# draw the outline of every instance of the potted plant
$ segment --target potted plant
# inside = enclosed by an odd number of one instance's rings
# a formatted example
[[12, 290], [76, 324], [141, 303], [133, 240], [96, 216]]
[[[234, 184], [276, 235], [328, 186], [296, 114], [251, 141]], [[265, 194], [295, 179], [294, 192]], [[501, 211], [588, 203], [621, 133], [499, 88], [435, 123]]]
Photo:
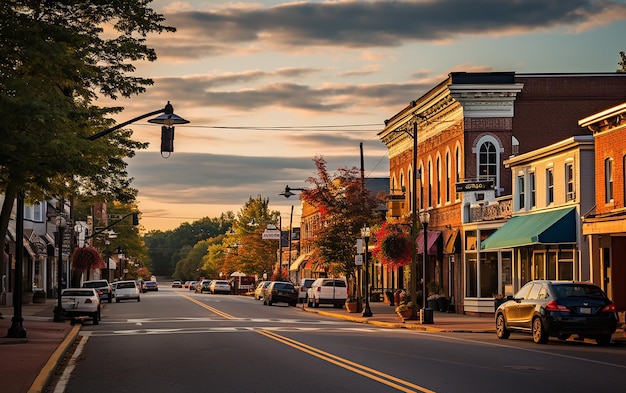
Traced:
[[345, 304], [346, 310], [351, 313], [356, 313], [362, 311], [361, 303], [359, 298], [352, 296], [350, 296], [346, 299]]
[[45, 303], [46, 299], [46, 291], [43, 289], [38, 288], [40, 289], [35, 289], [33, 293], [33, 303]]
[[412, 319], [415, 308], [415, 304], [411, 301], [409, 292], [402, 291], [399, 295], [399, 303], [395, 309], [396, 313], [404, 320]]
[[439, 310], [438, 305], [438, 300], [440, 296], [438, 293], [434, 293], [436, 294], [432, 294], [427, 297], [427, 302], [428, 308], [432, 309], [433, 310]]

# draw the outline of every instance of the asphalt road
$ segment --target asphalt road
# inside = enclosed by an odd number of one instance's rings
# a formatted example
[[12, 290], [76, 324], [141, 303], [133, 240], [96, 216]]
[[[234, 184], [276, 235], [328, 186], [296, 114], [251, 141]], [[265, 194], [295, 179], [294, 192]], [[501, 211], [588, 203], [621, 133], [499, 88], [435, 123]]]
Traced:
[[65, 373], [54, 381], [49, 392], [240, 392], [428, 392], [525, 392], [531, 391], [606, 392], [623, 392], [626, 372], [626, 347], [602, 347], [585, 343], [552, 341], [540, 347], [523, 335], [503, 341], [490, 334], [437, 333], [383, 328], [343, 321], [280, 304], [268, 307], [250, 297], [223, 295], [197, 294], [189, 290], [161, 287], [160, 291], [143, 294], [141, 302], [131, 301], [108, 304], [103, 313], [101, 325], [83, 325], [80, 342], [64, 367]]

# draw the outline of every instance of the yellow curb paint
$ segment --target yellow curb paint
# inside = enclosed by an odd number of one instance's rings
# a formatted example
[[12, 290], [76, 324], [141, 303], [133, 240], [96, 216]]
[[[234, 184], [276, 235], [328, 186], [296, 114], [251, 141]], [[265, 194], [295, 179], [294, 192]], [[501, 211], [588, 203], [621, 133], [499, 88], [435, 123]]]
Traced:
[[42, 393], [46, 387], [60, 361], [75, 340], [81, 328], [81, 324], [76, 324], [65, 339], [53, 354], [35, 379], [27, 393]]

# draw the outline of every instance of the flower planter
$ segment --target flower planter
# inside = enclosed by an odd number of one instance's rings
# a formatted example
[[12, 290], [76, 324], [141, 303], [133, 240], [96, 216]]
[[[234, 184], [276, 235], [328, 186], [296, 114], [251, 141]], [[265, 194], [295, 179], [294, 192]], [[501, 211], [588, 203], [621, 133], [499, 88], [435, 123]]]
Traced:
[[361, 309], [360, 305], [358, 301], [351, 301], [345, 303], [346, 309], [349, 313], [356, 313], [361, 311]]
[[411, 320], [412, 318], [413, 310], [411, 309], [406, 309], [408, 310], [397, 311], [398, 316], [399, 316], [404, 320]]

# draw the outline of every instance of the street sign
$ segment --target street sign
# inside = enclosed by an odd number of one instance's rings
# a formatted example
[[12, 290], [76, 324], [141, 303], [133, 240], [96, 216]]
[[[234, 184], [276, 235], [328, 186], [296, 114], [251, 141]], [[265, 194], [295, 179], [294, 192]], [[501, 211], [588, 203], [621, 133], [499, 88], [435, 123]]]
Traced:
[[262, 239], [267, 240], [280, 240], [281, 236], [281, 231], [279, 230], [265, 230], [262, 235]]
[[356, 255], [355, 256], [355, 264], [356, 266], [360, 266], [363, 265], [363, 254], [358, 254]]

